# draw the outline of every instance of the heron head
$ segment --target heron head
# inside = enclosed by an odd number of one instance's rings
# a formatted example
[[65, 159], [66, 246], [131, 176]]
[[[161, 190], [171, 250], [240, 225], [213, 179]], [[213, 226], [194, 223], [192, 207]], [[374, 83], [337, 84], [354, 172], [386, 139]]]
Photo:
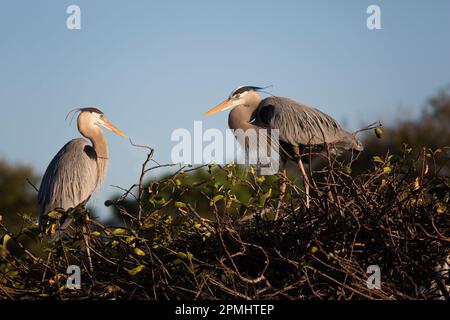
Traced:
[[95, 107], [88, 107], [84, 108], [79, 108], [80, 113], [78, 117], [78, 127], [80, 132], [86, 131], [83, 130], [86, 126], [91, 127], [103, 127], [123, 137], [126, 137], [126, 135], [111, 123], [104, 115], [102, 111]]
[[242, 105], [246, 106], [250, 106], [256, 103], [259, 104], [261, 98], [257, 92], [265, 88], [253, 86], [240, 86], [232, 91], [228, 98], [224, 101], [215, 107], [206, 112], [204, 116], [209, 116], [214, 114], [218, 112], [233, 108]]

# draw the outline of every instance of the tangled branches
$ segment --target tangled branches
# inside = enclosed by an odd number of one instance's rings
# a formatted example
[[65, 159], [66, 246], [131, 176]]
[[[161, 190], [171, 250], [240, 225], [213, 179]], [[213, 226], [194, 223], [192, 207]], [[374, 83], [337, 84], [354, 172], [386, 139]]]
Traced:
[[[199, 168], [179, 167], [175, 173], [158, 180], [146, 182], [146, 174], [163, 167], [153, 161], [150, 152], [143, 166], [139, 182], [110, 204], [116, 208], [123, 221], [121, 226], [106, 226], [86, 217], [84, 208], [77, 208], [71, 213], [76, 219], [73, 232], [54, 244], [42, 244], [33, 220], [25, 220], [21, 232], [13, 234], [1, 223], [3, 244], [0, 248], [0, 298], [39, 299], [49, 297], [64, 299], [74, 298], [127, 299], [419, 299], [448, 298], [448, 267], [445, 275], [445, 260], [449, 255], [449, 177], [440, 175], [434, 159], [445, 156], [443, 150], [425, 150], [416, 155], [405, 145], [402, 155], [373, 158], [373, 170], [353, 177], [350, 164], [330, 159], [324, 169], [314, 172], [314, 187], [309, 208], [305, 207], [305, 195], [300, 181], [281, 173], [273, 177], [256, 176], [252, 168], [244, 169], [232, 164], [224, 166], [204, 166]], [[68, 265], [78, 265], [83, 273], [81, 290], [69, 290], [66, 285]], [[381, 270], [381, 289], [368, 289], [366, 269], [371, 265], [377, 265]], [[282, 197], [278, 191], [279, 182], [287, 182], [286, 194]], [[82, 229], [90, 239], [85, 246]], [[92, 260], [93, 272], [89, 266], [88, 251]], [[35, 238], [31, 244], [24, 239]], [[53, 252], [47, 261], [47, 251]]]

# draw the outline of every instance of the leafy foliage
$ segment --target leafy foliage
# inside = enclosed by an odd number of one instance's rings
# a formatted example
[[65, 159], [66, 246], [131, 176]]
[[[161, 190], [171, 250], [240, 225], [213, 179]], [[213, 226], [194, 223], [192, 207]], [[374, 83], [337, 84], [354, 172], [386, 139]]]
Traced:
[[[370, 163], [370, 159], [374, 156], [386, 153], [388, 151], [394, 154], [401, 153], [403, 144], [406, 143], [411, 146], [416, 154], [424, 148], [429, 148], [433, 150], [441, 149], [449, 144], [450, 138], [450, 88], [432, 97], [423, 108], [420, 116], [415, 119], [401, 119], [388, 126], [383, 129], [382, 139], [368, 138], [364, 143], [366, 150], [355, 165], [354, 170], [361, 173], [367, 169], [367, 163]], [[450, 174], [450, 170], [448, 166], [443, 169], [445, 174]], [[442, 156], [439, 160], [441, 165], [447, 160]]]
[[[103, 225], [88, 218], [86, 209], [81, 207], [49, 215], [49, 223], [57, 222], [61, 213], [75, 218], [74, 230], [55, 244], [48, 243], [38, 231], [36, 221], [25, 213], [34, 211], [35, 196], [26, 185], [26, 177], [35, 180], [30, 169], [0, 163], [0, 209], [0, 279], [0, 298], [18, 299], [69, 298], [128, 299], [384, 299], [448, 298], [448, 271], [450, 267], [449, 189], [450, 93], [446, 91], [431, 99], [418, 120], [400, 120], [396, 125], [375, 129], [376, 137], [365, 140], [366, 150], [355, 159], [338, 160], [326, 157], [314, 165], [313, 184], [310, 207], [306, 207], [304, 190], [298, 172], [268, 177], [256, 176], [252, 169], [239, 167], [232, 164], [222, 167], [210, 165], [197, 168], [181, 168], [174, 174], [151, 181], [146, 179], [149, 172], [165, 167], [153, 162], [151, 149], [137, 184], [107, 204], [115, 208], [118, 218], [114, 224]], [[67, 267], [74, 264], [82, 268], [82, 290], [71, 290], [66, 287]], [[367, 266], [376, 264], [381, 268], [382, 285], [380, 290], [366, 288]], [[286, 182], [287, 188], [284, 195], [279, 192], [279, 182]]]
[[[328, 158], [328, 165], [315, 173], [309, 209], [305, 204], [305, 194], [299, 182], [281, 173], [275, 177], [257, 177], [252, 169], [245, 169], [231, 164], [223, 167], [210, 165], [199, 168], [181, 168], [173, 175], [145, 184], [143, 180], [112, 203], [124, 218], [124, 226], [106, 227], [90, 219], [83, 208], [76, 208], [75, 231], [56, 243], [45, 245], [46, 251], [53, 253], [47, 260], [47, 253], [32, 252], [22, 244], [23, 239], [34, 235], [34, 225], [25, 220], [22, 230], [13, 234], [1, 223], [3, 229], [0, 270], [0, 296], [7, 298], [38, 299], [47, 297], [72, 298], [169, 299], [394, 299], [430, 298], [448, 295], [443, 277], [436, 273], [436, 268], [449, 254], [449, 177], [440, 174], [442, 167], [435, 164], [445, 160], [445, 150], [423, 150], [417, 153], [405, 145], [401, 154], [373, 158], [371, 170], [353, 177], [350, 163]], [[67, 267], [74, 264], [81, 267], [83, 277], [82, 290], [66, 289]], [[382, 287], [379, 291], [366, 287], [366, 267], [376, 264], [382, 269]], [[152, 160], [150, 154], [143, 168], [143, 175], [161, 166], [147, 167]], [[125, 199], [136, 201], [135, 211], [128, 213]], [[281, 194], [278, 190], [279, 182], [287, 182], [286, 194]]]
[[0, 160], [0, 215], [2, 215], [5, 224], [14, 231], [18, 230], [18, 226], [22, 219], [18, 215], [28, 215], [30, 218], [30, 214], [36, 212], [37, 195], [33, 188], [28, 184], [27, 179], [32, 183], [36, 183], [38, 179], [30, 167], [19, 165], [9, 165], [5, 160]]

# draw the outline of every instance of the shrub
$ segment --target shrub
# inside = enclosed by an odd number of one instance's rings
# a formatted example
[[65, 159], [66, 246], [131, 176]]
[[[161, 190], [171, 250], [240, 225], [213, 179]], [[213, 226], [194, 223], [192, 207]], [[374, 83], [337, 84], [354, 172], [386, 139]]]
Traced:
[[[152, 167], [151, 152], [144, 164], [140, 183], [132, 187], [117, 199], [107, 204], [115, 206], [123, 219], [123, 225], [105, 226], [89, 218], [84, 207], [62, 213], [75, 217], [74, 230], [54, 244], [48, 244], [41, 236], [32, 220], [26, 218], [20, 231], [12, 232], [1, 223], [0, 297], [13, 299], [71, 298], [122, 299], [425, 299], [448, 296], [445, 276], [438, 267], [449, 254], [449, 177], [439, 173], [448, 162], [448, 149], [414, 151], [405, 145], [399, 154], [373, 158], [371, 168], [363, 173], [352, 176], [352, 160], [344, 162], [328, 158], [325, 168], [315, 171], [309, 209], [305, 204], [306, 197], [301, 182], [282, 173], [272, 177], [257, 176], [252, 168], [243, 168], [232, 164], [223, 166], [182, 167], [173, 174], [146, 184], [144, 179], [148, 173], [161, 167], [158, 163]], [[82, 272], [82, 290], [71, 290], [66, 287], [68, 265], [79, 265]], [[366, 269], [370, 264], [381, 267], [381, 289], [368, 289]], [[41, 250], [28, 248], [24, 243], [29, 237], [43, 243]], [[280, 194], [278, 185], [287, 182], [286, 194]]]

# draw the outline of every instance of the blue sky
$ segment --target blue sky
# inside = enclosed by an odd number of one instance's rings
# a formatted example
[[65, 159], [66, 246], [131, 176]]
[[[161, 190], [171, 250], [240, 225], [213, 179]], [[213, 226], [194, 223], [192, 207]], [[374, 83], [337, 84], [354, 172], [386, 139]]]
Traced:
[[[32, 165], [41, 175], [51, 159], [66, 142], [79, 136], [75, 125], [64, 121], [67, 112], [75, 107], [95, 105], [104, 111], [108, 118], [136, 142], [154, 146], [156, 160], [167, 163], [170, 159], [170, 133], [177, 128], [192, 129], [194, 120], [204, 120], [204, 127], [227, 128], [227, 113], [204, 119], [202, 113], [224, 99], [234, 87], [242, 84], [262, 86], [273, 85], [271, 92], [275, 95], [286, 96], [317, 107], [333, 116], [350, 130], [379, 119], [389, 123], [400, 116], [415, 116], [428, 97], [450, 84], [450, 1], [276, 1], [123, 1], [51, 0], [32, 1], [13, 0], [0, 2], [0, 157], [10, 161]], [[110, 185], [128, 186], [136, 181], [145, 153], [130, 146], [127, 140], [108, 133], [111, 163], [106, 183], [94, 202], [97, 208], [115, 190]], [[366, 28], [366, 9], [371, 3], [381, 6], [382, 30], [370, 31]], [[81, 7], [82, 29], [71, 31], [66, 28], [66, 7], [75, 3]]]

